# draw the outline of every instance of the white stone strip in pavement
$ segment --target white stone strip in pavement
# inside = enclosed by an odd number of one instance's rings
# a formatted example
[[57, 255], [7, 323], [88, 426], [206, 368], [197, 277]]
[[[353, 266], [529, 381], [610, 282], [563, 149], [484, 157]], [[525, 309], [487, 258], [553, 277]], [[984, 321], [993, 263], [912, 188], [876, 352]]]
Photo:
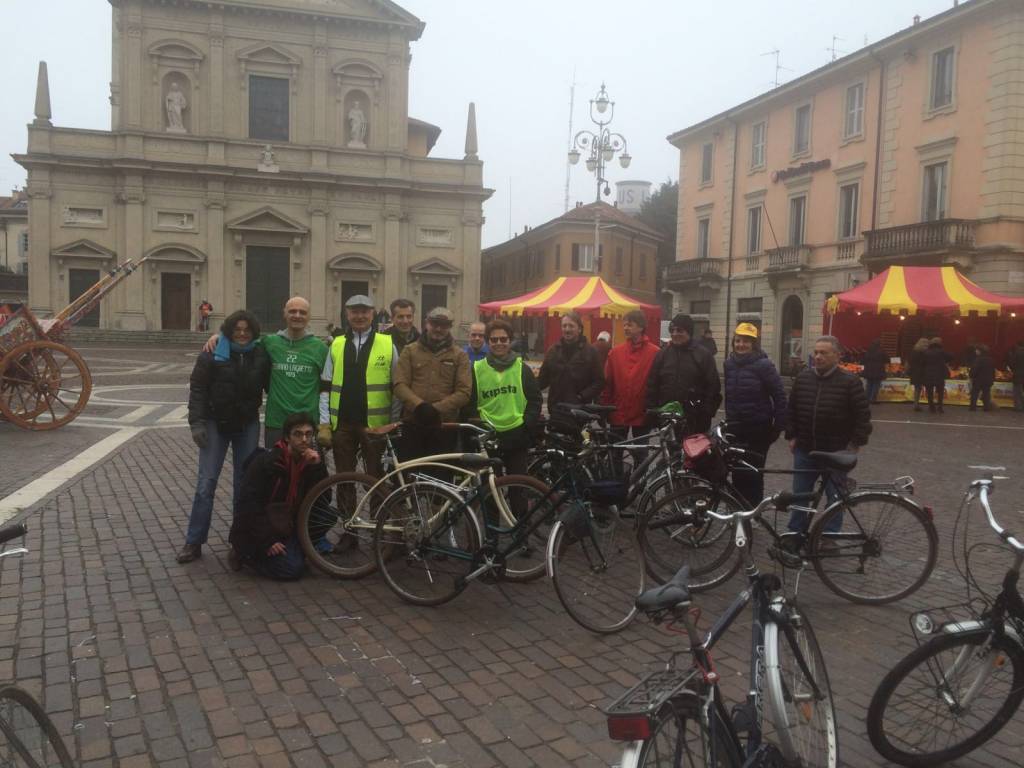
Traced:
[[186, 403], [173, 409], [166, 414], [157, 419], [157, 423], [164, 423], [174, 421], [181, 421], [187, 418], [188, 406]]
[[142, 405], [125, 415], [118, 417], [118, 421], [124, 424], [129, 424], [137, 422], [162, 406], [157, 405]]
[[876, 419], [872, 418], [872, 423], [879, 423], [909, 425], [920, 426], [935, 426], [976, 429], [988, 429], [1007, 430], [1024, 431], [1024, 426], [1013, 426], [982, 424], [967, 424], [930, 421], [892, 420]]
[[143, 430], [138, 427], [125, 427], [101, 440], [73, 458], [0, 500], [0, 524], [12, 518], [18, 513], [44, 499], [63, 485], [99, 462]]

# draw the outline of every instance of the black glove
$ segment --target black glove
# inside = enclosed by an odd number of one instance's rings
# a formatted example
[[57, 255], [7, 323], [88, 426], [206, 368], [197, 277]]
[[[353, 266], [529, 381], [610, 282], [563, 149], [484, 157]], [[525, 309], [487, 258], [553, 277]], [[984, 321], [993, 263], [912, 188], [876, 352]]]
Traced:
[[431, 404], [424, 401], [417, 405], [413, 412], [413, 417], [418, 424], [425, 427], [439, 426], [441, 423], [441, 416], [439, 411]]
[[191, 425], [191, 433], [194, 443], [201, 449], [207, 447], [208, 443], [207, 431], [205, 424], [198, 423]]

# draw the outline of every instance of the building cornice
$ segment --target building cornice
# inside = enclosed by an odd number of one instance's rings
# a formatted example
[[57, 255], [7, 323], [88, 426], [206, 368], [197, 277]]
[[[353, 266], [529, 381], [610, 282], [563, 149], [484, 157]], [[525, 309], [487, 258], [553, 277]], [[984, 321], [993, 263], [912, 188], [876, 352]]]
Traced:
[[832, 79], [844, 78], [880, 59], [896, 54], [901, 56], [907, 51], [907, 43], [930, 35], [948, 25], [959, 23], [969, 16], [1015, 2], [1015, 0], [967, 0], [950, 9], [918, 23], [771, 90], [688, 127], [675, 132], [666, 137], [668, 142], [679, 148], [688, 139], [716, 126], [760, 113], [779, 103], [786, 103], [795, 99], [804, 97]]

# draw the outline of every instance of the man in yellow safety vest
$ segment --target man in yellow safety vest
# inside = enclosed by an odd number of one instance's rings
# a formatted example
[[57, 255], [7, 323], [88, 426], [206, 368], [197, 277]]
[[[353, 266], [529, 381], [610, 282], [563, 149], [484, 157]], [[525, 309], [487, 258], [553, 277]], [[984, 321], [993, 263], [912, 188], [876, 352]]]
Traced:
[[322, 446], [333, 446], [336, 471], [354, 471], [360, 450], [367, 474], [379, 476], [381, 472], [380, 459], [381, 449], [367, 439], [366, 428], [389, 424], [392, 419], [392, 382], [398, 354], [390, 335], [376, 333], [372, 328], [374, 305], [368, 296], [358, 295], [350, 298], [344, 305], [349, 331], [333, 341], [321, 374], [322, 388], [330, 388], [321, 394], [318, 438]]

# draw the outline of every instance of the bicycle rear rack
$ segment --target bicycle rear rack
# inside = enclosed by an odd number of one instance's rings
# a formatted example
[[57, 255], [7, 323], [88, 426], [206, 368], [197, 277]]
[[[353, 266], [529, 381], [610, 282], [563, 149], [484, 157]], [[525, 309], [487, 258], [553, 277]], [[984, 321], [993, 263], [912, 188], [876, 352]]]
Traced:
[[648, 674], [635, 685], [603, 710], [608, 717], [646, 715], [654, 714], [667, 701], [678, 695], [688, 694], [696, 699], [697, 695], [696, 691], [686, 688], [692, 681], [699, 678], [699, 671], [691, 668], [685, 669], [672, 668], [653, 671]]

